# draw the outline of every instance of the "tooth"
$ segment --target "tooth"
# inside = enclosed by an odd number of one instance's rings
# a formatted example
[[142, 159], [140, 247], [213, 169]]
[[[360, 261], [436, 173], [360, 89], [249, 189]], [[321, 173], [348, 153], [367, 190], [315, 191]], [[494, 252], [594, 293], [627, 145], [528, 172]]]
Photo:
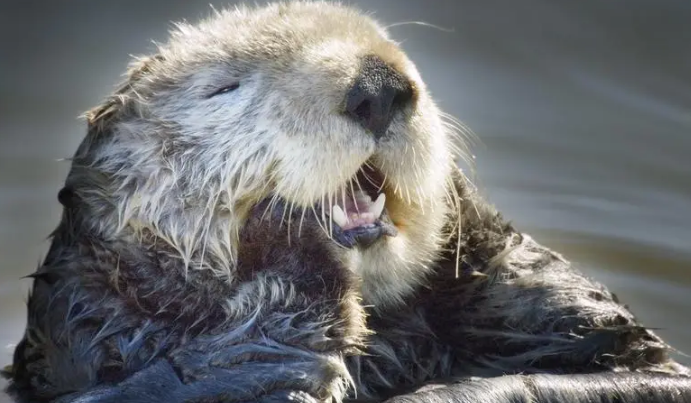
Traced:
[[386, 198], [384, 193], [380, 193], [376, 200], [369, 208], [369, 212], [373, 213], [375, 217], [375, 218], [379, 218], [381, 215], [383, 211], [385, 204], [385, 200]]
[[374, 216], [374, 214], [370, 212], [365, 212], [367, 213], [362, 213], [360, 216], [361, 221], [365, 222], [366, 223], [372, 223], [379, 217]]
[[332, 214], [331, 214], [333, 221], [341, 227], [345, 227], [347, 225], [348, 221], [347, 217], [345, 213], [340, 206], [336, 205], [334, 205], [332, 209]]

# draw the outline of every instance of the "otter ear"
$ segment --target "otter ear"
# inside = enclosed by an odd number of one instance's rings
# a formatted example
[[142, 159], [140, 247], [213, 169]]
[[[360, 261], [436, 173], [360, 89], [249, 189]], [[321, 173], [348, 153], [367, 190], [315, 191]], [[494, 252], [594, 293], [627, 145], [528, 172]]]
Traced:
[[139, 57], [130, 63], [125, 80], [116, 90], [113, 94], [108, 97], [99, 105], [86, 112], [85, 116], [90, 133], [97, 132], [103, 132], [109, 124], [123, 111], [132, 105], [132, 101], [136, 96], [135, 86], [152, 71], [156, 64], [161, 62], [165, 58], [161, 55], [157, 54], [152, 56]]

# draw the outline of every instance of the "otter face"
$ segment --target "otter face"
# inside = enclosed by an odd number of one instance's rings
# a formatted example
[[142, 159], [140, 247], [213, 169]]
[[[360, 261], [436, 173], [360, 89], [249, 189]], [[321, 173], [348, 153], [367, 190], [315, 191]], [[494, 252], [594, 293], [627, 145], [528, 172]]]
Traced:
[[251, 207], [267, 199], [277, 200], [317, 218], [330, 239], [346, 248], [352, 270], [362, 277], [364, 302], [379, 305], [396, 303], [420, 282], [442, 243], [442, 228], [449, 212], [448, 179], [455, 160], [451, 136], [414, 65], [376, 22], [351, 9], [326, 3], [295, 2], [254, 9], [223, 11], [197, 25], [179, 25], [168, 43], [159, 47], [159, 53], [134, 65], [127, 83], [106, 104], [89, 115], [93, 127], [108, 121], [111, 135], [85, 144], [92, 146], [90, 164], [114, 176], [124, 175], [110, 191], [117, 199], [119, 224], [146, 228], [172, 243], [184, 254], [203, 248], [209, 253], [226, 256], [231, 272], [234, 237]]

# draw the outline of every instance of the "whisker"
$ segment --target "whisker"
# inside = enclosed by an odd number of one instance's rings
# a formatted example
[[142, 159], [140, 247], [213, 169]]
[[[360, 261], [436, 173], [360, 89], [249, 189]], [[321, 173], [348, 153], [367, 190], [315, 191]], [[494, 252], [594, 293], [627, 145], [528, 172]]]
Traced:
[[[326, 206], [324, 197], [326, 196], [322, 195], [321, 200], [321, 217], [323, 222], [325, 226], [327, 225], [326, 214]], [[331, 213], [332, 212], [329, 212], [329, 216]]]
[[260, 223], [262, 223], [267, 213], [267, 212], [272, 211], [274, 205], [277, 201], [278, 197], [276, 193], [272, 194], [271, 198], [264, 211], [260, 217]]
[[445, 198], [446, 202], [450, 207], [455, 208], [456, 199], [452, 193], [453, 181], [447, 178], [446, 183], [447, 181], [447, 186], [445, 186], [444, 191]]
[[[321, 221], [319, 215], [316, 211], [314, 207], [315, 206], [311, 206], [311, 209], [314, 214], [315, 218], [317, 222], [320, 227], [329, 238], [330, 238], [330, 233], [329, 235], [328, 230], [325, 225], [325, 218], [324, 220], [323, 218], [324, 222]], [[324, 209], [322, 205], [322, 213]]]
[[342, 201], [343, 204], [342, 205], [343, 210], [347, 215], [346, 204], [346, 192], [345, 187], [341, 187], [340, 190]]
[[298, 234], [299, 239], [301, 236], [302, 225], [303, 225], [305, 214], [306, 209], [303, 207], [301, 207], [302, 211], [300, 221], [299, 223]]
[[291, 202], [290, 207], [290, 209], [288, 215], [287, 229], [288, 231], [288, 246], [292, 245], [291, 244], [291, 231], [290, 231], [292, 220], [293, 215], [292, 215], [294, 207], [294, 202]]
[[443, 32], [451, 33], [456, 31], [452, 28], [444, 28], [440, 26], [422, 21], [402, 21], [404, 22], [393, 23], [386, 26], [383, 28], [387, 29], [400, 26], [411, 25], [417, 25], [437, 29]]
[[[202, 230], [199, 241], [203, 242], [202, 250], [200, 256], [199, 267], [203, 269], [204, 259], [208, 242], [205, 242], [206, 237], [207, 237], [210, 230], [213, 218], [213, 214], [208, 214], [208, 219], [206, 220], [206, 224]], [[223, 190], [217, 190], [215, 196], [210, 199], [207, 205], [206, 211], [212, 211], [213, 207], [217, 204]]]
[[457, 279], [460, 274], [460, 264], [461, 258], [460, 254], [462, 231], [462, 216], [460, 213], [461, 207], [461, 203], [459, 198], [457, 201], [458, 214], [457, 212], [457, 232], [456, 247], [456, 251], [455, 274]]
[[423, 200], [422, 194], [423, 194], [419, 186], [416, 187], [416, 191], [418, 198], [418, 202], [419, 202], [422, 215], [425, 215], [424, 201]]
[[[354, 180], [360, 192], [365, 193], [364, 189], [362, 187], [357, 176], [358, 175], [356, 175], [353, 180]], [[367, 176], [361, 166], [360, 171], [365, 178], [367, 179]], [[352, 180], [351, 182], [351, 189], [352, 187]]]
[[[350, 179], [349, 184], [351, 192], [351, 196], [353, 199], [354, 202], [355, 200], [355, 193], [356, 195], [353, 185], [353, 181], [351, 180]], [[359, 203], [355, 202], [355, 207], [357, 212], [360, 213], [358, 204]], [[344, 191], [345, 193], [345, 190]], [[344, 205], [345, 207], [345, 204]]]
[[279, 224], [279, 230], [281, 229], [285, 220], [285, 217], [288, 210], [287, 208], [284, 208], [283, 211], [281, 218], [281, 220]]
[[[330, 217], [329, 224], [329, 237], [332, 238], [333, 236], [333, 219], [334, 218]], [[328, 196], [329, 204], [329, 211], [332, 212], [333, 210], [332, 196], [330, 192]]]
[[410, 190], [409, 192], [408, 184], [405, 184], [404, 186], [405, 194], [406, 192], [407, 202], [408, 204], [412, 204], [411, 201]]
[[366, 172], [362, 171], [363, 175], [368, 182], [374, 187], [379, 187], [379, 192], [381, 189], [381, 185], [376, 184], [372, 178], [368, 176]]

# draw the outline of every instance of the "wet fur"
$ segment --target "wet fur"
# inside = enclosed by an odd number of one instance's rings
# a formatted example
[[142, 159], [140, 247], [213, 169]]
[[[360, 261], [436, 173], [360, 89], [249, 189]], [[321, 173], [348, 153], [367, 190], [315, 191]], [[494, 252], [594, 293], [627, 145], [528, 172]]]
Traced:
[[[369, 357], [358, 356], [351, 359], [364, 381], [362, 389], [373, 395], [394, 390], [393, 396], [401, 393], [401, 385], [408, 385], [409, 389], [434, 380], [462, 379], [466, 381], [457, 386], [399, 398], [394, 402], [441, 401], [457, 393], [456, 402], [485, 401], [512, 402], [535, 397], [538, 401], [559, 401], [556, 396], [569, 396], [573, 402], [590, 401], [588, 396], [620, 396], [621, 401], [673, 401], [661, 396], [673, 396], [680, 401], [691, 401], [689, 370], [668, 358], [669, 346], [638, 322], [630, 311], [602, 285], [584, 276], [560, 255], [537, 243], [528, 235], [519, 233], [491, 207], [469, 192], [462, 174], [456, 174], [457, 191], [463, 197], [460, 246], [454, 237], [429, 280], [403, 308], [370, 318], [370, 325], [375, 331]], [[683, 378], [648, 377], [640, 373], [679, 375]], [[635, 394], [627, 390], [638, 380], [645, 380]], [[521, 374], [526, 377], [503, 378], [508, 374]], [[473, 377], [482, 377], [482, 381], [466, 382]], [[621, 376], [618, 372], [631, 373], [631, 377]], [[591, 374], [578, 377], [565, 374]], [[656, 395], [656, 384], [660, 387], [660, 395]], [[553, 387], [542, 387], [553, 382]]]
[[[463, 190], [460, 172], [457, 191], [464, 191], [460, 273], [456, 278], [455, 238], [427, 283], [399, 309], [382, 312], [368, 309], [367, 328], [356, 292], [357, 279], [343, 267], [344, 252], [331, 244], [314, 220], [304, 223], [300, 236], [295, 228], [290, 246], [286, 237], [276, 236], [277, 227], [286, 217], [280, 213], [262, 219], [258, 211], [241, 234], [240, 281], [233, 289], [211, 274], [200, 271], [176, 278], [170, 275], [165, 247], [144, 252], [123, 244], [118, 261], [92, 239], [84, 246], [71, 233], [55, 234], [61, 253], [53, 247], [45, 263], [62, 270], [39, 271], [35, 276], [27, 337], [16, 351], [13, 393], [33, 401], [49, 401], [71, 392], [59, 402], [146, 402], [153, 396], [172, 402], [284, 401], [290, 393], [304, 393], [305, 402], [339, 399], [354, 389], [360, 401], [378, 401], [401, 394], [391, 402], [479, 401], [508, 402], [556, 402], [559, 396], [585, 402], [590, 395], [625, 402], [682, 402], [691, 399], [691, 381], [685, 377], [643, 375], [648, 373], [688, 375], [688, 370], [668, 359], [666, 344], [645, 328], [604, 287], [583, 277], [558, 255], [515, 232], [494, 210]], [[466, 382], [406, 395], [426, 383], [465, 378]], [[68, 244], [93, 254], [90, 261], [64, 254]], [[121, 274], [115, 285], [112, 270], [116, 264]], [[587, 374], [579, 377], [529, 374]], [[514, 373], [523, 377], [494, 377]], [[69, 267], [77, 260], [81, 268]], [[637, 371], [620, 374], [609, 371]]]
[[[636, 319], [605, 287], [583, 276], [563, 258], [515, 229], [475, 193], [454, 162], [453, 140], [407, 59], [355, 11], [297, 5], [295, 16], [287, 5], [254, 13], [246, 10], [212, 19], [199, 30], [182, 25], [173, 44], [134, 65], [125, 84], [88, 115], [89, 133], [73, 158], [73, 166], [60, 197], [64, 212], [43, 265], [36, 271], [29, 301], [27, 330], [15, 353], [9, 392], [20, 402], [244, 402], [337, 402], [343, 400], [421, 402], [449, 401], [548, 402], [558, 399], [637, 402], [690, 401], [689, 370], [668, 358], [669, 347]], [[318, 57], [318, 64], [297, 66], [312, 72], [308, 106], [327, 104], [340, 96], [348, 83], [327, 81], [334, 74], [357, 75], [356, 59], [322, 57], [347, 54], [341, 45], [312, 43], [325, 32], [385, 56], [416, 84], [419, 110], [410, 112], [411, 129], [401, 119], [393, 121], [389, 143], [377, 145], [377, 167], [388, 174], [387, 209], [407, 227], [399, 237], [364, 253], [336, 247], [318, 214], [305, 208], [320, 198], [339, 196], [341, 179], [351, 176], [376, 147], [357, 126], [314, 107], [295, 111], [333, 137], [309, 137], [318, 153], [295, 149], [306, 134], [303, 127], [280, 126], [290, 137], [277, 137], [261, 125], [285, 121], [283, 98], [253, 98], [251, 90], [275, 92], [289, 98], [295, 89], [279, 87], [300, 77], [283, 75], [295, 52]], [[216, 68], [200, 69], [187, 87], [190, 62], [205, 66], [230, 54], [249, 64], [256, 58], [278, 58], [280, 63], [262, 72], [286, 79], [271, 87], [251, 74], [232, 106], [205, 101], [206, 124], [180, 100], [203, 95], [211, 86], [232, 79]], [[325, 25], [274, 48], [259, 46], [284, 31], [270, 26], [251, 40], [216, 49], [220, 35], [249, 29], [233, 21], [249, 17], [252, 28], [277, 17], [276, 12], [292, 24], [318, 15]], [[338, 142], [347, 140], [356, 157], [346, 158]], [[416, 393], [419, 388], [432, 382], [450, 385]], [[401, 157], [415, 162], [401, 165]]]
[[405, 395], [388, 400], [387, 403], [560, 403], [649, 403], [654, 402], [683, 403], [691, 401], [688, 391], [691, 386], [691, 381], [687, 378], [677, 378], [641, 375], [634, 373], [610, 373], [605, 376], [599, 375], [530, 375], [524, 376], [518, 375], [461, 381], [451, 385], [428, 388], [417, 393]]

